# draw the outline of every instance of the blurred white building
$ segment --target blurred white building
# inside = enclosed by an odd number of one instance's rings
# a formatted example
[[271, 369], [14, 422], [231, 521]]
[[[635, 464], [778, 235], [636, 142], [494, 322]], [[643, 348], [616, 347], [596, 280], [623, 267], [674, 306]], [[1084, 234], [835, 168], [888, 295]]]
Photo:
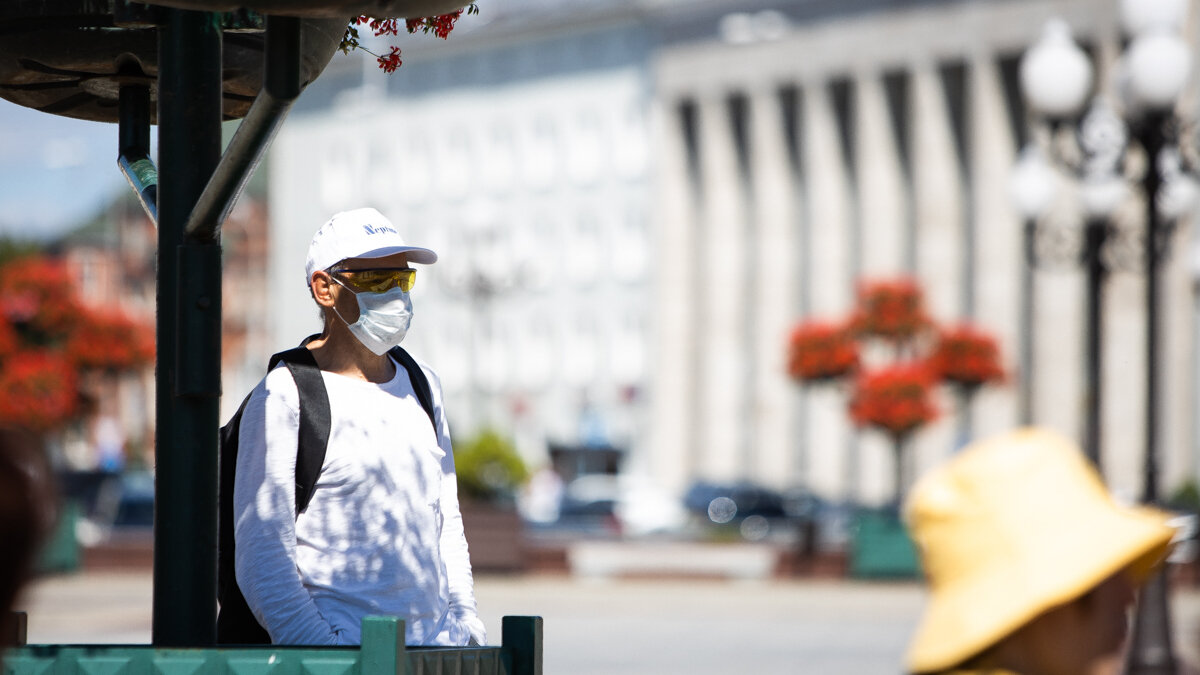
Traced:
[[[891, 456], [883, 440], [849, 427], [842, 392], [804, 390], [784, 377], [784, 344], [789, 327], [801, 317], [842, 315], [850, 308], [856, 279], [910, 274], [921, 280], [938, 321], [973, 320], [999, 336], [1013, 378], [1032, 378], [1034, 421], [1080, 436], [1083, 406], [1082, 271], [1037, 271], [1035, 321], [1020, 321], [1021, 225], [1008, 200], [1009, 173], [1028, 130], [1015, 79], [1019, 57], [1051, 16], [1063, 16], [1097, 59], [1103, 91], [1120, 45], [1115, 0], [794, 0], [790, 2], [639, 0], [570, 3], [488, 0], [478, 16], [464, 17], [450, 40], [404, 38], [404, 66], [390, 77], [355, 57], [339, 57], [301, 99], [270, 154], [274, 348], [285, 348], [318, 327], [301, 266], [311, 233], [336, 210], [370, 204], [390, 214], [410, 240], [437, 249], [441, 261], [418, 275], [415, 326], [406, 346], [440, 371], [459, 435], [489, 423], [515, 436], [533, 464], [545, 458], [547, 444], [620, 448], [627, 466], [678, 492], [698, 478], [808, 487], [825, 496], [878, 502], [890, 495]], [[1116, 272], [1106, 285], [1104, 467], [1114, 489], [1135, 496], [1141, 479], [1144, 378], [1142, 275]], [[1193, 295], [1185, 226], [1164, 272], [1163, 491], [1197, 476]], [[984, 390], [973, 402], [973, 435], [985, 434], [1018, 424], [1017, 388], [1012, 383]], [[911, 453], [919, 470], [960, 446], [953, 400], [945, 396], [943, 420], [917, 435]], [[1033, 335], [1033, 371], [1017, 360], [1021, 335]], [[1076, 213], [1067, 195], [1060, 211]]]
[[416, 322], [405, 347], [436, 367], [447, 395], [453, 429], [464, 436], [488, 424], [513, 435], [533, 466], [545, 461], [547, 444], [628, 450], [644, 435], [642, 392], [650, 378], [651, 282], [651, 150], [648, 126], [649, 94], [645, 30], [635, 23], [537, 33], [492, 44], [470, 31], [485, 32], [487, 14], [464, 18], [448, 44], [458, 49], [408, 55], [408, 45], [442, 47], [431, 38], [403, 40], [406, 64], [392, 78], [375, 69], [373, 60], [346, 59], [323, 77], [344, 88], [321, 101], [329, 106], [293, 114], [272, 151], [273, 286], [281, 289], [275, 326], [280, 347], [316, 329], [316, 311], [304, 288], [302, 263], [311, 233], [334, 211], [370, 204], [391, 216], [408, 240], [437, 250], [440, 262], [419, 272], [414, 298]]

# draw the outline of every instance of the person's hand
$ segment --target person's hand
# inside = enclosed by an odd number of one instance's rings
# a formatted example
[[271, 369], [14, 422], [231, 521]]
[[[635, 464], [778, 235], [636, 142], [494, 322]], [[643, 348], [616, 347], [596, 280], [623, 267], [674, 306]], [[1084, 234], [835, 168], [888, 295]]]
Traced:
[[470, 641], [468, 646], [485, 646], [487, 643], [486, 628], [481, 619], [477, 616], [462, 617], [462, 623], [468, 630], [470, 634]]

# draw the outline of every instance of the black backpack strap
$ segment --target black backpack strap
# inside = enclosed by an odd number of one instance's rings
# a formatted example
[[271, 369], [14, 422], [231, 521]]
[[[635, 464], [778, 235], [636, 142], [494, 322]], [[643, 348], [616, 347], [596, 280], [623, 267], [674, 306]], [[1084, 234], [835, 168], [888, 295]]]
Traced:
[[414, 358], [400, 346], [396, 346], [389, 351], [390, 355], [405, 368], [418, 400], [427, 414], [434, 429], [436, 438], [439, 429], [436, 419], [432, 397], [432, 391], [428, 380], [420, 366]]
[[[233, 493], [241, 417], [251, 395], [247, 395], [236, 413], [220, 431], [220, 472], [218, 582], [218, 598], [221, 606], [217, 621], [217, 640], [219, 644], [270, 644], [270, 636], [253, 616], [237, 583], [234, 570]], [[302, 346], [273, 355], [269, 361], [268, 372], [281, 362], [287, 367], [297, 385], [300, 411], [296, 473], [296, 501], [297, 515], [306, 508], [311, 497], [322, 466], [331, 425], [328, 395], [318, 366], [310, 350]]]
[[321, 372], [311, 351], [302, 346], [272, 355], [269, 370], [281, 362], [287, 367], [297, 386], [299, 401], [299, 417], [298, 446], [295, 470], [295, 503], [297, 515], [305, 511], [311, 499], [324, 462], [331, 425], [330, 403]]
[[219, 431], [219, 511], [218, 534], [218, 598], [220, 606], [216, 624], [217, 644], [269, 644], [271, 640], [268, 633], [257, 621], [248, 606], [236, 580], [234, 557], [235, 542], [233, 528], [233, 491], [241, 417], [250, 398], [248, 393], [233, 417]]

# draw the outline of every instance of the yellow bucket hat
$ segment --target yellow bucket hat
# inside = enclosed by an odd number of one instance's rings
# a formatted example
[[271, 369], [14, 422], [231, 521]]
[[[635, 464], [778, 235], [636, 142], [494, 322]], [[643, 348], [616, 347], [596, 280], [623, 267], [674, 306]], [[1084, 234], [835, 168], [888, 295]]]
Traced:
[[1164, 513], [1150, 508], [1119, 506], [1112, 500], [1098, 473], [1070, 440], [1047, 430], [1025, 429], [973, 443], [946, 464], [923, 477], [913, 489], [905, 508], [905, 519], [916, 544], [930, 588], [930, 600], [909, 648], [905, 664], [914, 673], [948, 669], [983, 651], [1045, 611], [1075, 599], [1120, 570], [1127, 569], [1140, 584], [1165, 557], [1173, 532]]

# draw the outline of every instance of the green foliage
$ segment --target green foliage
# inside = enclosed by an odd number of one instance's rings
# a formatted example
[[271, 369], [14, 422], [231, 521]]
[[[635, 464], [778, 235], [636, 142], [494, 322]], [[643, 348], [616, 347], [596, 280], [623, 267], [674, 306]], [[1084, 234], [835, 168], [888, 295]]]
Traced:
[[0, 237], [0, 267], [13, 260], [29, 257], [40, 252], [42, 247], [39, 243], [31, 240], [13, 238], [9, 237]]
[[493, 430], [486, 429], [465, 442], [456, 444], [455, 459], [459, 493], [462, 498], [488, 502], [505, 502], [514, 500], [516, 490], [528, 479], [528, 471], [511, 441]]
[[1170, 496], [1167, 503], [1169, 507], [1178, 510], [1196, 513], [1200, 513], [1200, 488], [1195, 480], [1189, 480], [1177, 488]]

